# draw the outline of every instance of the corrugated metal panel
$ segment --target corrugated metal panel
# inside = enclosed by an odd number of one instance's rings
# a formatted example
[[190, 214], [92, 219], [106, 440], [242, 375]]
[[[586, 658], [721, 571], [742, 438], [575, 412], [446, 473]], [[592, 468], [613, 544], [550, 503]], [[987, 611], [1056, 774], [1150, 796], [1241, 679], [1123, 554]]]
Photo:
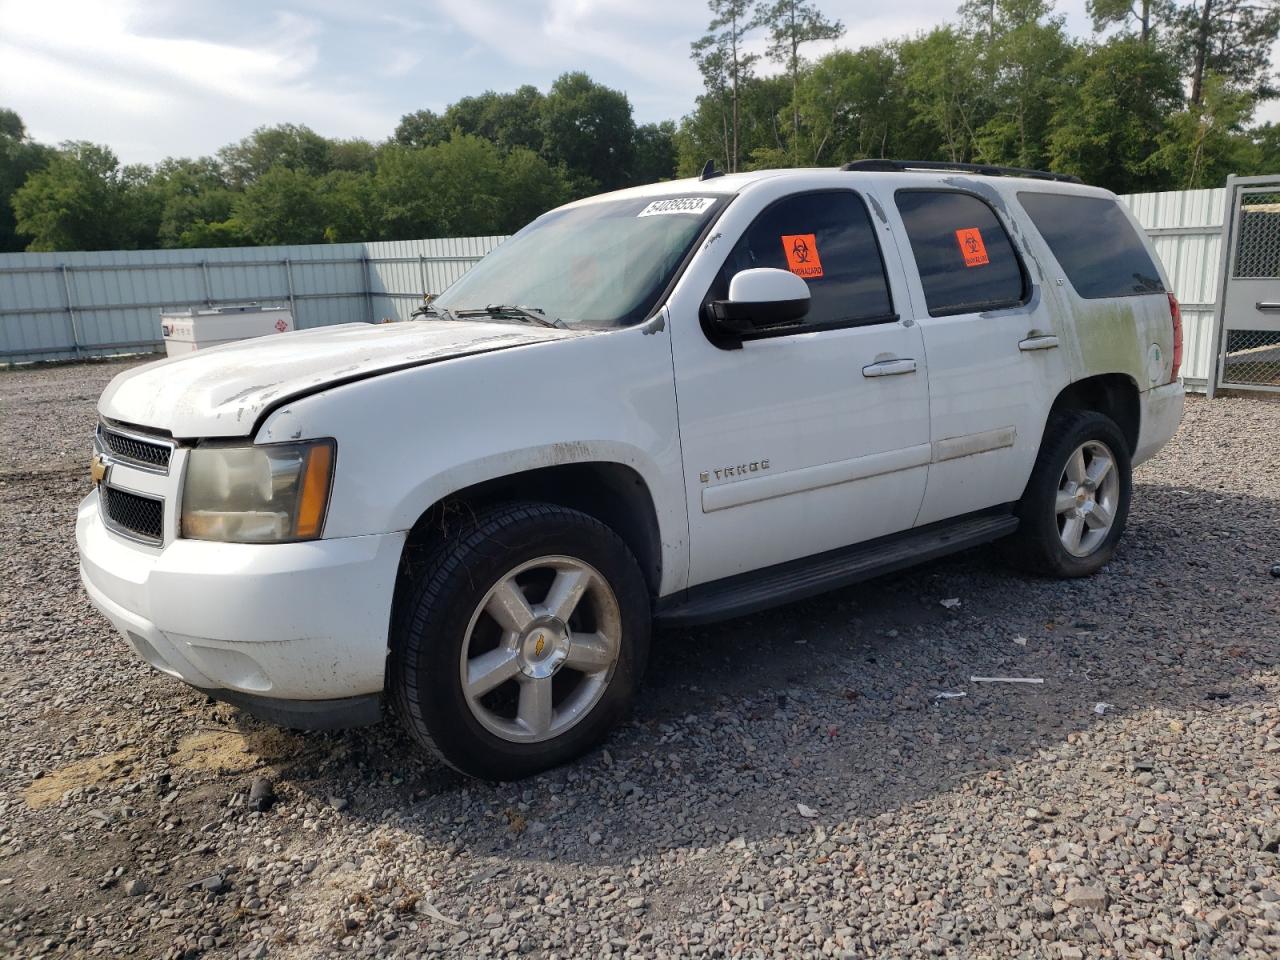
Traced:
[[298, 328], [385, 318], [406, 319], [426, 292], [439, 293], [505, 238], [499, 236], [364, 243], [243, 248], [0, 254], [0, 360], [35, 360], [111, 354], [144, 348], [160, 340], [159, 315], [164, 309], [254, 301], [271, 305], [293, 305]]
[[[118, 352], [159, 340], [159, 314], [163, 309], [248, 301], [293, 306], [299, 329], [355, 321], [407, 318], [426, 293], [440, 293], [505, 238], [491, 236], [342, 244], [220, 249], [0, 254], [0, 359], [51, 359]], [[1217, 289], [1225, 189], [1136, 194], [1121, 197], [1151, 236], [1183, 308], [1186, 325], [1185, 375], [1194, 381], [1206, 378], [1213, 362], [1212, 321]]]

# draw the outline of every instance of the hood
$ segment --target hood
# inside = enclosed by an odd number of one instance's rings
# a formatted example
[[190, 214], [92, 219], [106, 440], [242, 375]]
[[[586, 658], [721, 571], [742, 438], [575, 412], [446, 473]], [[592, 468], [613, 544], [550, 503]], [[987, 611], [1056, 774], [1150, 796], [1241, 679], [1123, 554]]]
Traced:
[[114, 377], [100, 398], [98, 408], [103, 417], [142, 427], [166, 431], [176, 438], [235, 437], [250, 435], [260, 415], [269, 407], [332, 385], [365, 378], [381, 373], [491, 351], [586, 335], [582, 332], [487, 321], [418, 321], [376, 325], [356, 323], [281, 334], [233, 343], [143, 365]]

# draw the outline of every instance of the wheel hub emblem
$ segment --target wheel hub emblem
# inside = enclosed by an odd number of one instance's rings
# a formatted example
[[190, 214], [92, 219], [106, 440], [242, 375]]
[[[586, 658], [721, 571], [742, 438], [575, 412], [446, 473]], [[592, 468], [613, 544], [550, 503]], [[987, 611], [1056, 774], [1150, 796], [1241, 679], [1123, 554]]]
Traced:
[[540, 634], [535, 638], [534, 655], [537, 657], [541, 657], [545, 647], [545, 640], [544, 635]]

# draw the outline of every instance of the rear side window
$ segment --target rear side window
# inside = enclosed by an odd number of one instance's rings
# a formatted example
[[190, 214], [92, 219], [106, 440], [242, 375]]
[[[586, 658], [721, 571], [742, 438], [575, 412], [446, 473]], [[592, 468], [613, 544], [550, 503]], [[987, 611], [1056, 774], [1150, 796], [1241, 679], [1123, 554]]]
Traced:
[[1079, 295], [1087, 299], [1121, 297], [1165, 292], [1158, 271], [1136, 232], [1116, 201], [1111, 199], [1046, 193], [1024, 192], [1017, 196]]
[[794, 195], [776, 202], [761, 213], [733, 247], [712, 291], [712, 300], [727, 297], [730, 278], [743, 269], [766, 267], [789, 270], [805, 279], [810, 289], [810, 310], [804, 321], [786, 332], [793, 333], [895, 320], [882, 257], [868, 211], [860, 196], [850, 191], [832, 191]]
[[1025, 284], [1022, 267], [1006, 231], [991, 208], [981, 199], [965, 193], [936, 191], [899, 191], [896, 195], [897, 206], [903, 219], [920, 275], [930, 316], [941, 316], [1016, 305], [1024, 300]]

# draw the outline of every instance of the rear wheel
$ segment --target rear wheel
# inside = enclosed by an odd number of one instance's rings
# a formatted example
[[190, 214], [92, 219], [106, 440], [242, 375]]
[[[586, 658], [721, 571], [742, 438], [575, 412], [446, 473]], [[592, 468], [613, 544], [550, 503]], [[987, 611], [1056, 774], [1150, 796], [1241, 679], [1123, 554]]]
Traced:
[[1131, 496], [1131, 464], [1126, 440], [1116, 424], [1106, 416], [1092, 411], [1064, 411], [1051, 416], [1035, 467], [1017, 511], [1021, 524], [1010, 545], [1014, 561], [1046, 575], [1066, 578], [1088, 576], [1100, 569], [1112, 556], [1125, 527]]
[[412, 736], [457, 770], [486, 779], [516, 780], [574, 758], [600, 741], [630, 706], [645, 664], [649, 630], [649, 597], [640, 571], [628, 548], [611, 530], [585, 514], [559, 506], [527, 503], [503, 505], [480, 514], [428, 553], [398, 623], [390, 684], [396, 711]]

